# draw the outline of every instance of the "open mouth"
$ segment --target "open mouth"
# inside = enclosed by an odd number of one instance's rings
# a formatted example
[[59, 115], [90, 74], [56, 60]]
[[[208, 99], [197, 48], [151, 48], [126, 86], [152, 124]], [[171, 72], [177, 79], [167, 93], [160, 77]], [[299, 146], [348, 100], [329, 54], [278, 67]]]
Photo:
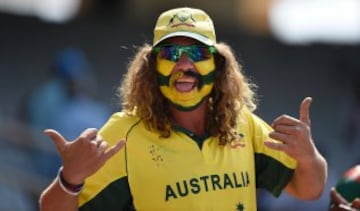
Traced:
[[174, 83], [174, 85], [175, 87], [178, 92], [189, 92], [193, 90], [197, 85], [197, 79], [194, 77], [183, 75], [183, 76], [177, 79]]

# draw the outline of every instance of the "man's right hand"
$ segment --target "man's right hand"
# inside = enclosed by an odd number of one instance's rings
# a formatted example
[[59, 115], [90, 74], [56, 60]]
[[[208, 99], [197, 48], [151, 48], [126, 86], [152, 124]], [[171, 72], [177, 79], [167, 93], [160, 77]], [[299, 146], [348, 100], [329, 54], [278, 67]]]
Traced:
[[55, 130], [51, 129], [47, 129], [43, 132], [52, 139], [55, 144], [63, 162], [63, 167], [62, 174], [65, 180], [71, 184], [75, 185], [83, 183], [85, 179], [93, 174], [98, 170], [104, 165], [106, 161], [116, 154], [120, 149], [124, 147], [126, 141], [121, 140], [113, 146], [109, 148], [107, 142], [102, 139], [98, 134], [97, 129], [93, 128], [89, 128], [82, 132], [80, 136], [73, 141], [67, 141], [60, 133]]

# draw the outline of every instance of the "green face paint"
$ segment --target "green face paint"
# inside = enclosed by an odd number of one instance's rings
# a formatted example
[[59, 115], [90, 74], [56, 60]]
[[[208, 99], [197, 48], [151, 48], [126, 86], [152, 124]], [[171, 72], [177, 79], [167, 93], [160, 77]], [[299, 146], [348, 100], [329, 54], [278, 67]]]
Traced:
[[[193, 63], [199, 73], [189, 73], [179, 72], [172, 74], [171, 73], [177, 62], [175, 62], [157, 57], [157, 66], [160, 89], [162, 93], [169, 101], [175, 105], [178, 109], [186, 111], [194, 109], [201, 104], [206, 97], [211, 93], [214, 83], [215, 73], [215, 66], [214, 57], [212, 53], [207, 60], [203, 60]], [[196, 78], [197, 83], [195, 87], [191, 90], [187, 92], [181, 92], [177, 90], [176, 85], [176, 81], [185, 75], [189, 76]]]

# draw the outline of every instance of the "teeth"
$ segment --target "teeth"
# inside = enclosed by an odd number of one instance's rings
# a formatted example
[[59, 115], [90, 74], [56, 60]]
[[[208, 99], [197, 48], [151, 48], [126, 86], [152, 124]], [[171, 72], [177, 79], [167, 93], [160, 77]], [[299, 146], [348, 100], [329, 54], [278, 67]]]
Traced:
[[188, 78], [182, 77], [184, 78], [180, 78], [175, 81], [178, 83], [194, 83], [195, 81], [195, 79], [193, 78]]
[[177, 83], [194, 83], [196, 82], [196, 78], [192, 77], [193, 76], [180, 75], [176, 80]]

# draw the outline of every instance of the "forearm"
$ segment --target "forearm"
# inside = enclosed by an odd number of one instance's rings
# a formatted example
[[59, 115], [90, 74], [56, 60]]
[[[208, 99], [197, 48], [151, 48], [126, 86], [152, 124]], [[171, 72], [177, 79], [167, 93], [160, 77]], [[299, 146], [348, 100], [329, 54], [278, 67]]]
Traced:
[[297, 198], [305, 200], [313, 200], [318, 199], [321, 195], [324, 189], [327, 178], [327, 165], [326, 161], [320, 153], [316, 152], [316, 158], [311, 160], [305, 161], [299, 161], [293, 177], [291, 181], [287, 187], [286, 186], [286, 191]]
[[58, 178], [56, 178], [49, 186], [49, 187], [44, 190], [40, 197], [40, 211], [76, 211], [78, 210], [78, 196], [74, 196], [67, 193], [62, 190], [58, 182]]

